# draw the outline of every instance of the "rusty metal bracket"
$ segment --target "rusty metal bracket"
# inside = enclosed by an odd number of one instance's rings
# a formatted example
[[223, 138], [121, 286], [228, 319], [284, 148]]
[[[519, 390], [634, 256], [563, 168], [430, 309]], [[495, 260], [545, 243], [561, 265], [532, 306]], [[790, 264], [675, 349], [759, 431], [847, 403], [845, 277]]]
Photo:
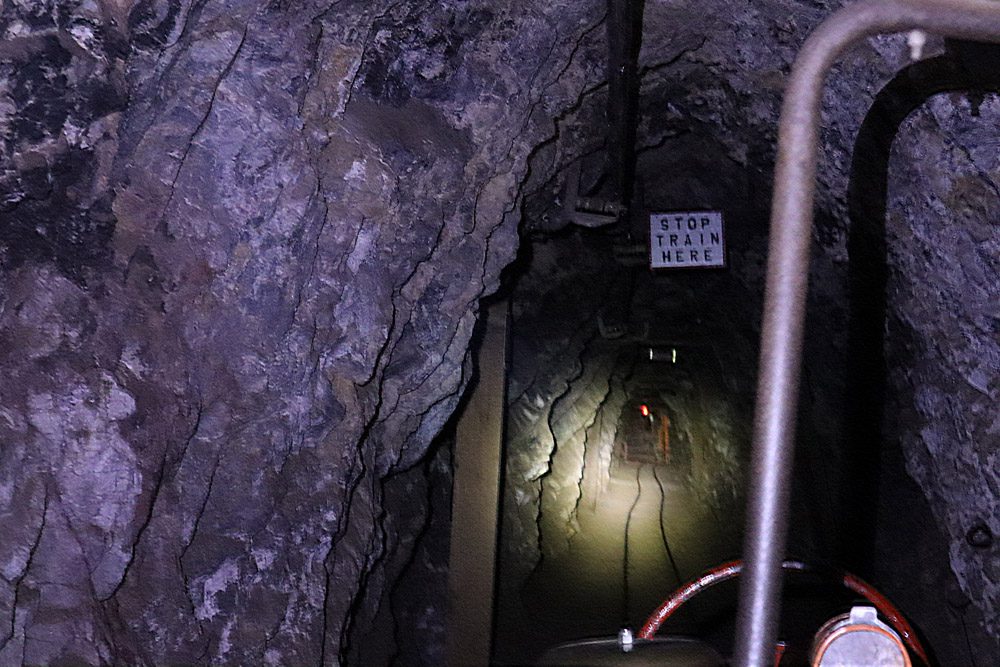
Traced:
[[740, 591], [735, 664], [744, 667], [763, 667], [771, 664], [780, 606], [781, 566], [786, 542], [789, 495], [806, 295], [822, 91], [826, 73], [843, 50], [860, 39], [878, 34], [921, 30], [952, 38], [1000, 43], [1000, 2], [989, 0], [875, 0], [853, 4], [834, 13], [805, 41], [790, 77], [782, 109], [772, 209], [752, 459], [752, 471], [744, 549], [746, 570]]

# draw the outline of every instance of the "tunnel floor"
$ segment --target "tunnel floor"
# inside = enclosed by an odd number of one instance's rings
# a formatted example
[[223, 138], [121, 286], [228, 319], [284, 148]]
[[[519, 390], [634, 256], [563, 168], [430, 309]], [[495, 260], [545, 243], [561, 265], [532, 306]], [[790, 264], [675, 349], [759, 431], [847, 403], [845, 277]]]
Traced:
[[[737, 555], [739, 548], [738, 519], [721, 515], [701, 501], [684, 483], [682, 473], [667, 465], [621, 460], [612, 470], [609, 486], [596, 503], [586, 497], [581, 500], [578, 517], [579, 531], [572, 537], [568, 550], [558, 557], [543, 560], [522, 591], [522, 610], [501, 610], [494, 653], [494, 665], [529, 664], [548, 648], [563, 642], [590, 637], [614, 636], [625, 625], [637, 631], [645, 619], [679, 583], [677, 573], [685, 581], [704, 570]], [[725, 608], [736, 596], [725, 584], [690, 603], [660, 631], [672, 634], [704, 634], [702, 628], [710, 617], [729, 615]], [[627, 568], [623, 564], [626, 558], [626, 525], [628, 529]]]

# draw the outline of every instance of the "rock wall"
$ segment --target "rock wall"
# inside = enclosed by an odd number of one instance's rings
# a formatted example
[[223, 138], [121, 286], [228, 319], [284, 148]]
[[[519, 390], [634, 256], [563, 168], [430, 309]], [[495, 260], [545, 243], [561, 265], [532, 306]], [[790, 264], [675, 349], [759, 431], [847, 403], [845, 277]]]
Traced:
[[[863, 150], [851, 160], [856, 134], [878, 94], [909, 61], [900, 35], [873, 38], [844, 54], [828, 78], [824, 98], [815, 231], [795, 482], [798, 513], [791, 544], [806, 553], [826, 554], [855, 567], [878, 560], [870, 575], [881, 577], [893, 595], [904, 597], [918, 576], [934, 592], [914, 601], [909, 613], [919, 616], [943, 664], [997, 661], [995, 545], [985, 536], [996, 533], [996, 480], [991, 477], [996, 426], [987, 405], [995, 403], [998, 364], [994, 322], [996, 255], [995, 206], [998, 180], [992, 131], [995, 102], [995, 54], [980, 52], [947, 70], [951, 87], [973, 91], [935, 98], [900, 130], [889, 170], [889, 201], [867, 202], [869, 217], [886, 213], [885, 234], [874, 247], [888, 247], [888, 283], [879, 321], [860, 324], [856, 302], [880, 290], [878, 275], [851, 275], [851, 264], [861, 263], [869, 253], [856, 246], [872, 240], [863, 228], [853, 249], [848, 182], [886, 178], [864, 164], [878, 159]], [[739, 203], [722, 203], [743, 213], [766, 204], [767, 189], [756, 174], [769, 171], [777, 99], [794, 51], [818, 20], [839, 3], [728, 3], [698, 7], [698, 16], [670, 3], [647, 4], [643, 96], [649, 101], [639, 138], [651, 147], [640, 156], [649, 166], [682, 164], [687, 153], [700, 169], [669, 170], [681, 197], [714, 204], [698, 174], [711, 173], [714, 180], [730, 179]], [[856, 345], [855, 328], [874, 326], [885, 334], [862, 342], [888, 346], [877, 370], [863, 366], [874, 358]], [[729, 161], [689, 150], [702, 124], [711, 128]], [[886, 422], [860, 420], [858, 405], [879, 392]], [[900, 539], [919, 541], [929, 554], [924, 562], [898, 553]], [[731, 267], [750, 289], [755, 282], [753, 261]], [[896, 473], [903, 462], [922, 490], [923, 499], [912, 497], [910, 485]], [[897, 77], [908, 96], [921, 89], [919, 74]], [[888, 142], [897, 129], [880, 116], [874, 119]], [[662, 57], [684, 43], [690, 50], [672, 62]], [[942, 53], [943, 43], [932, 38], [924, 57]], [[943, 590], [954, 598], [952, 606], [940, 604]], [[881, 515], [878, 526], [870, 525], [865, 513]], [[870, 538], [875, 551], [855, 548]], [[901, 513], [923, 516], [923, 521], [898, 518]], [[658, 29], [668, 21], [686, 30]], [[744, 167], [742, 179], [726, 176]], [[861, 306], [861, 318], [874, 315]]]
[[995, 407], [1000, 399], [1000, 324], [996, 286], [1000, 280], [1000, 237], [996, 221], [1000, 215], [1000, 161], [997, 156], [995, 131], [1000, 105], [995, 94], [980, 102], [964, 94], [934, 96], [900, 127], [889, 170], [889, 214], [885, 228], [889, 244], [889, 329], [890, 381], [895, 394], [892, 428], [902, 440], [907, 469], [922, 488], [949, 543], [949, 560], [964, 593], [983, 612], [986, 629], [993, 637], [1000, 636], [1000, 573], [997, 569], [1000, 544], [992, 537], [1000, 532], [1000, 510], [996, 501], [1000, 485], [1000, 424]]
[[[937, 100], [901, 144], [890, 168], [892, 193], [888, 202], [866, 202], [868, 219], [888, 212], [887, 234], [872, 245], [891, 249], [871, 275], [870, 231], [849, 215], [849, 185], [875, 178], [866, 150], [853, 157], [856, 135], [880, 91], [910, 62], [902, 36], [875, 37], [847, 52], [828, 78], [824, 100], [815, 233], [795, 478], [794, 524], [789, 545], [796, 554], [834, 561], [859, 570], [904, 602], [944, 662], [996, 661], [994, 544], [997, 485], [990, 475], [996, 427], [991, 421], [998, 372], [991, 296], [995, 293], [995, 231], [990, 225], [996, 193], [990, 126], [995, 98], [983, 91]], [[721, 303], [719, 320], [698, 319], [706, 339], [723, 331], [722, 392], [742, 410], [753, 382], [752, 349], [756, 338], [777, 113], [782, 88], [796, 50], [810, 30], [840, 3], [722, 2], [690, 6], [647, 2], [640, 72], [642, 78], [637, 195], [644, 210], [706, 207], [725, 210], [732, 258], [727, 281], [702, 280], [695, 291], [699, 301]], [[570, 128], [553, 147], [536, 155], [564, 165], [573, 160], [561, 139], [586, 147], [580, 181], [600, 190], [601, 146], [572, 122], [587, 123], [590, 101], [563, 122]], [[686, 319], [684, 290], [664, 290], [661, 282], [630, 304], [660, 301], [661, 316]], [[551, 234], [559, 209], [530, 199], [528, 230]], [[548, 181], [534, 196], [556, 202], [563, 177]], [[900, 539], [912, 539], [927, 556], [922, 559], [897, 549]], [[951, 71], [954, 86], [968, 85], [977, 73]], [[879, 275], [888, 266], [891, 278], [881, 307]], [[934, 593], [911, 595], [917, 577]], [[931, 39], [927, 57], [942, 53], [943, 42]], [[642, 220], [633, 222], [632, 236], [643, 237]], [[858, 328], [878, 331], [875, 336], [857, 336]], [[984, 77], [992, 60], [977, 61]], [[885, 346], [888, 356], [864, 348]], [[541, 273], [552, 283], [560, 273]], [[897, 128], [879, 127], [886, 137]], [[916, 235], [900, 231], [915, 225]]]
[[[610, 397], [610, 377], [615, 368], [615, 355], [592, 355], [580, 362], [580, 373], [571, 379], [565, 392], [551, 402], [548, 424], [552, 435], [553, 449], [549, 456], [548, 469], [541, 477], [540, 516], [541, 545], [543, 556], [554, 557], [568, 549], [568, 541], [578, 530], [576, 512], [583, 495], [586, 461], [592, 458], [608, 448], [609, 443], [600, 438], [601, 432], [597, 431], [598, 438], [592, 441], [587, 437], [604, 413], [603, 403]], [[609, 416], [612, 421], [618, 421], [616, 414]]]
[[433, 455], [422, 465], [423, 475], [404, 472], [390, 477], [383, 482], [383, 530], [386, 541], [386, 557], [379, 561], [368, 576], [368, 582], [379, 581], [378, 586], [368, 586], [381, 595], [368, 594], [358, 606], [348, 637], [347, 665], [440, 665], [445, 663], [446, 621], [445, 601], [447, 597], [452, 493], [452, 435], [448, 428], [434, 445]]
[[337, 664], [352, 651], [347, 638], [365, 636], [369, 602], [384, 597], [395, 563], [411, 547], [413, 522], [392, 512], [397, 485], [423, 484], [417, 463], [454, 408], [467, 376], [467, 349], [480, 297], [497, 288], [499, 272], [515, 255], [519, 194], [530, 153], [556, 131], [552, 118], [573, 104], [594, 66], [585, 37], [602, 18], [598, 3], [426, 4], [148, 0], [132, 2], [7, 2], [0, 13], [3, 123], [0, 301], [0, 442], [0, 525], [7, 536], [0, 550], [0, 664]]
[[585, 456], [584, 443], [588, 429], [595, 425], [598, 403], [607, 396], [610, 367], [606, 362], [591, 367], [599, 335], [595, 321], [608, 290], [593, 274], [580, 276], [590, 289], [559, 290], [555, 273], [571, 271], [559, 247], [583, 250], [579, 237], [565, 245], [537, 247], [524, 289], [512, 295], [513, 314], [511, 372], [509, 377], [500, 563], [501, 596], [514, 596], [543, 555], [543, 546], [552, 556], [566, 548], [580, 487]]

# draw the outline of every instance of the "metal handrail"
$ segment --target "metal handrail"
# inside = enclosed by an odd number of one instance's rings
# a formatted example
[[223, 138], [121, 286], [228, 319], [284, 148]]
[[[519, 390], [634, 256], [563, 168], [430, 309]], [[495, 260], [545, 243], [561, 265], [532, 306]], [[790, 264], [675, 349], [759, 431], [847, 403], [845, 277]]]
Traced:
[[770, 239], [752, 453], [752, 468], [744, 549], [746, 569], [740, 590], [735, 663], [741, 667], [763, 667], [773, 661], [773, 649], [780, 604], [781, 568], [786, 542], [790, 483], [809, 260], [821, 100], [825, 75], [841, 52], [855, 41], [877, 34], [921, 30], [952, 38], [1000, 43], [1000, 2], [989, 0], [875, 0], [853, 4], [834, 13], [805, 42], [792, 70], [782, 109], [772, 206]]

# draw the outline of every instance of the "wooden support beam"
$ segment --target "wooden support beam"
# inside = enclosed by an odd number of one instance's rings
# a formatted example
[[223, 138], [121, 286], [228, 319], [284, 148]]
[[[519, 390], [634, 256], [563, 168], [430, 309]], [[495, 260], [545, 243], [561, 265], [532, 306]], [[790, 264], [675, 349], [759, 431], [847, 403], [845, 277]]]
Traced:
[[500, 302], [490, 307], [486, 313], [485, 332], [476, 354], [477, 377], [456, 428], [449, 573], [449, 605], [446, 650], [447, 662], [450, 667], [489, 664], [493, 624], [494, 587], [504, 424], [507, 358], [508, 303]]

